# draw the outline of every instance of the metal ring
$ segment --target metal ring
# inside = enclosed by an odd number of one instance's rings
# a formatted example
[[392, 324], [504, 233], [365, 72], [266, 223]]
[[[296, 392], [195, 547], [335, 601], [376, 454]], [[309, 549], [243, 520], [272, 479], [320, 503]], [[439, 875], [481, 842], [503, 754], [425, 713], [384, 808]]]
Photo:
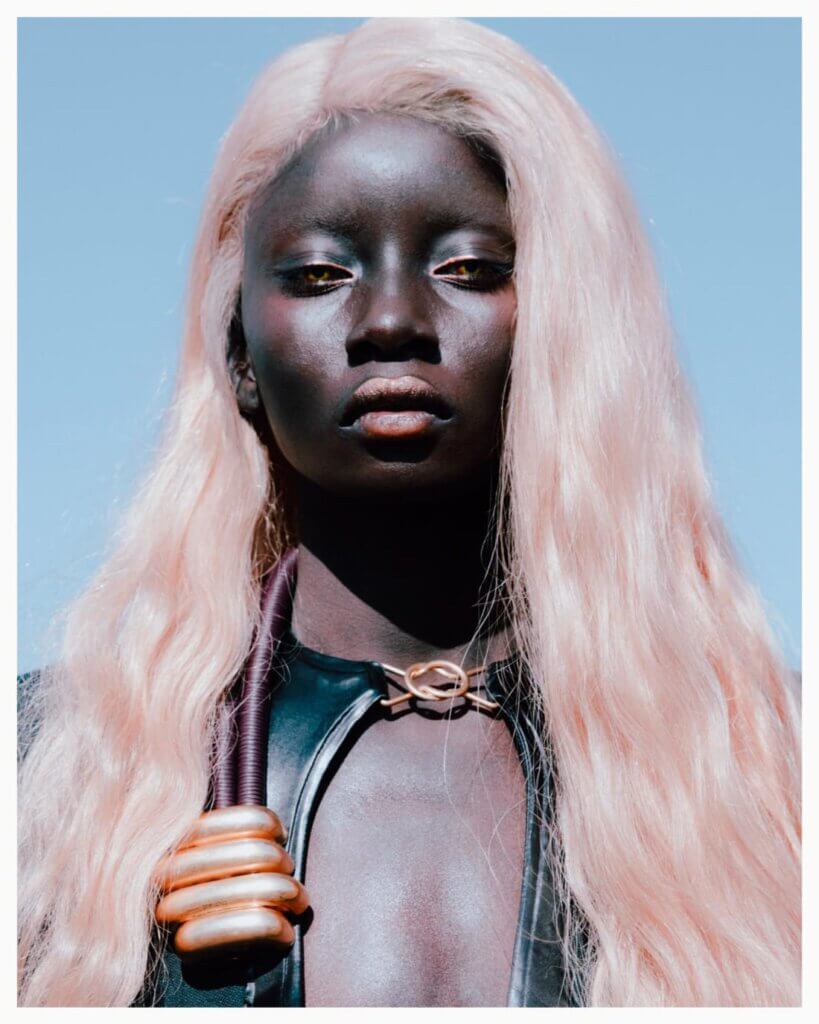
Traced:
[[[417, 663], [409, 667], [405, 673], [405, 683], [411, 692], [423, 699], [443, 700], [462, 696], [467, 692], [469, 685], [469, 679], [464, 669], [452, 662], [444, 660], [435, 660], [427, 663]], [[454, 687], [447, 690], [427, 684], [422, 684], [419, 688], [414, 685], [415, 678], [434, 670], [445, 673], [451, 677]]]
[[195, 918], [183, 923], [175, 933], [174, 944], [177, 953], [184, 957], [200, 957], [226, 954], [233, 951], [244, 951], [250, 946], [269, 944], [275, 947], [289, 947], [294, 943], [295, 935], [292, 926], [280, 912], [271, 907], [257, 906], [248, 906], [218, 914], [210, 914]]
[[159, 885], [163, 891], [168, 892], [189, 885], [255, 872], [272, 872], [292, 874], [294, 866], [291, 856], [282, 846], [270, 840], [260, 839], [244, 839], [221, 843], [211, 843], [179, 850], [161, 861], [156, 872]]
[[185, 838], [179, 848], [183, 849], [211, 843], [253, 838], [266, 839], [281, 842], [286, 838], [286, 831], [279, 817], [272, 810], [260, 805], [231, 805], [233, 806], [203, 812], [197, 820], [194, 826]]
[[206, 914], [221, 913], [240, 909], [247, 906], [265, 906], [298, 915], [304, 912], [309, 904], [309, 897], [303, 886], [291, 876], [277, 873], [254, 873], [228, 877], [203, 883], [183, 887], [166, 894], [157, 906], [155, 916], [158, 923], [168, 926], [177, 925]]

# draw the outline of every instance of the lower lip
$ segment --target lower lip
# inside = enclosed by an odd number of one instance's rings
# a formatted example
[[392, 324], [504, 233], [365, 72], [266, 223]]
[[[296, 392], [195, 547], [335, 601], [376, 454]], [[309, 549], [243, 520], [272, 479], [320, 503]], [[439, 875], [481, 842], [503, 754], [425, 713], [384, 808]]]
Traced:
[[361, 433], [372, 438], [405, 438], [419, 436], [428, 431], [436, 421], [436, 416], [429, 412], [421, 410], [387, 411], [369, 411], [358, 418], [357, 424]]

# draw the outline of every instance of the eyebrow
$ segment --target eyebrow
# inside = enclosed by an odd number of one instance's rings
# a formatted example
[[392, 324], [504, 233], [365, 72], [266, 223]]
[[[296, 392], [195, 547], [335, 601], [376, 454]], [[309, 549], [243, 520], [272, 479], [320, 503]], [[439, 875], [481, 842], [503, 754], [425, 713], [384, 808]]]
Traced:
[[361, 217], [351, 211], [328, 214], [319, 213], [302, 219], [296, 215], [290, 222], [290, 227], [303, 232], [315, 230], [324, 232], [333, 236], [351, 237], [361, 232], [364, 226]]
[[431, 232], [438, 233], [466, 229], [495, 234], [514, 242], [513, 233], [498, 222], [477, 220], [468, 214], [460, 211], [442, 210], [424, 218], [423, 223]]
[[[361, 233], [365, 227], [363, 217], [353, 211], [341, 211], [324, 214], [320, 212], [302, 219], [296, 215], [289, 223], [290, 229], [301, 232], [320, 231], [336, 237], [349, 239]], [[462, 211], [442, 209], [424, 217], [420, 223], [432, 234], [436, 234], [465, 229], [494, 234], [514, 244], [514, 236], [505, 226], [493, 221], [480, 221]]]

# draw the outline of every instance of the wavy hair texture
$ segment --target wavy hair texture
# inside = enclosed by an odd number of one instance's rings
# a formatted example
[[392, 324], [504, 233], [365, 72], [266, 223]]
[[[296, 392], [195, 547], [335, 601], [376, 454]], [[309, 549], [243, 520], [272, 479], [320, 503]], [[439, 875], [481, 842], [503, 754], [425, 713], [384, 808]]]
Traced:
[[587, 1005], [794, 1005], [800, 1002], [800, 829], [799, 724], [793, 681], [769, 629], [758, 596], [743, 577], [709, 493], [696, 417], [679, 371], [662, 290], [641, 222], [606, 143], [564, 87], [523, 48], [486, 28], [456, 19], [374, 19], [345, 35], [320, 38], [287, 51], [263, 72], [221, 143], [195, 244], [177, 384], [157, 457], [123, 524], [112, 555], [67, 616], [63, 656], [45, 675], [23, 723], [40, 722], [20, 775], [20, 1001], [26, 1005], [129, 1005], [160, 954], [152, 939], [155, 864], [181, 839], [206, 802], [215, 723], [225, 695], [248, 654], [258, 610], [260, 578], [290, 542], [280, 483], [254, 430], [240, 417], [226, 367], [227, 339], [241, 280], [244, 226], [252, 199], [315, 132], [356, 110], [405, 113], [491, 145], [503, 160], [516, 239], [517, 311], [495, 544], [519, 650], [543, 701], [557, 782], [550, 850], [565, 926], [565, 953], [574, 992]]

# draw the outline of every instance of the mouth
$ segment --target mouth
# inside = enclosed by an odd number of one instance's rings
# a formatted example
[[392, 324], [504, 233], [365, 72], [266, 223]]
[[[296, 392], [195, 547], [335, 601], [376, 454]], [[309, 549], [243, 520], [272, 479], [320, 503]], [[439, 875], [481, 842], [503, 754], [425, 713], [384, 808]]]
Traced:
[[438, 423], [452, 418], [452, 409], [432, 385], [420, 378], [410, 375], [395, 378], [373, 377], [363, 382], [355, 391], [345, 407], [340, 423], [341, 427], [352, 428], [369, 438], [413, 438], [426, 434]]

